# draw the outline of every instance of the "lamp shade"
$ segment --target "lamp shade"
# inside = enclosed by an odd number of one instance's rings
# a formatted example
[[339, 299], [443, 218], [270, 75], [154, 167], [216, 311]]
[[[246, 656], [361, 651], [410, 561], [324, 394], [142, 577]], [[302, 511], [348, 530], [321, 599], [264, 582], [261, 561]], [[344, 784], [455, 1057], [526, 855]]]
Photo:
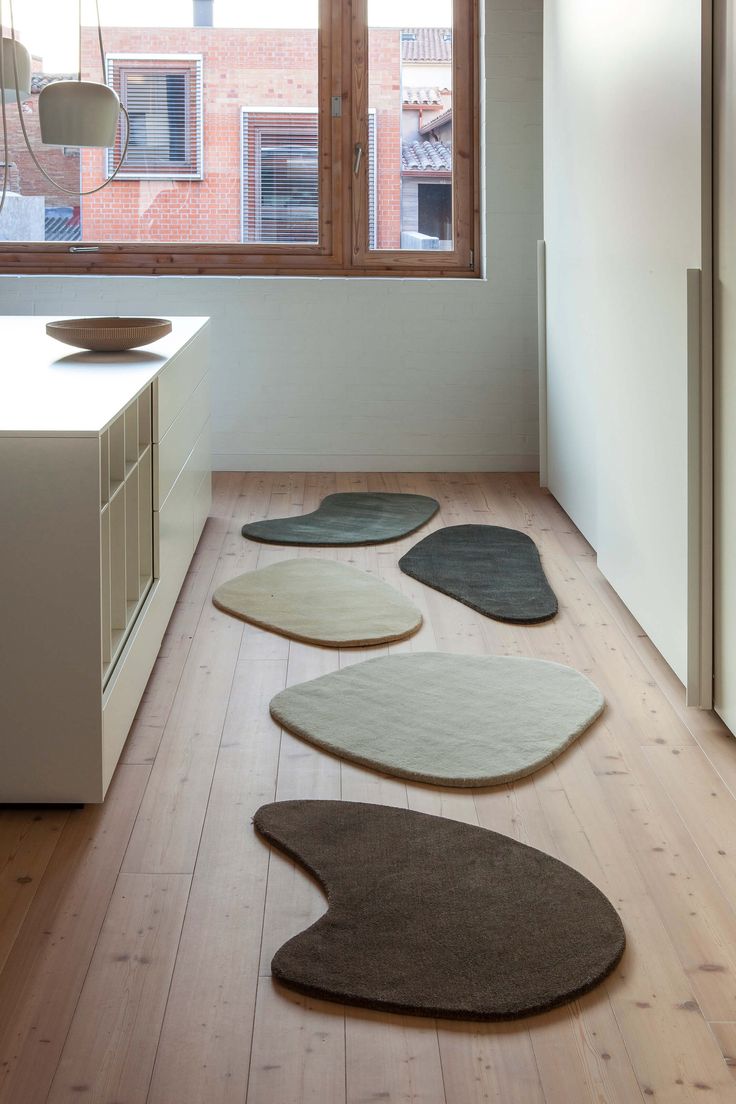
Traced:
[[83, 81], [60, 81], [46, 86], [39, 95], [38, 110], [42, 143], [50, 145], [92, 147], [112, 147], [115, 142], [116, 131], [120, 113], [120, 100], [115, 91], [108, 86], [100, 83]]
[[8, 37], [4, 37], [0, 40], [2, 44], [3, 70], [3, 86], [1, 90], [3, 100], [7, 103], [16, 101], [15, 74], [15, 68], [17, 65], [18, 81], [18, 89], [21, 101], [29, 99], [31, 95], [31, 58], [29, 52], [22, 44]]

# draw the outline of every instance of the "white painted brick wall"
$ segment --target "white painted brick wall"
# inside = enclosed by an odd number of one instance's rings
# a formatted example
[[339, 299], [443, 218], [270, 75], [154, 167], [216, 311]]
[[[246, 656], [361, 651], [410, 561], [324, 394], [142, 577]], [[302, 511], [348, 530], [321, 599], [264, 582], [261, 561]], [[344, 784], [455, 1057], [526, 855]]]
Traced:
[[537, 468], [536, 241], [542, 234], [542, 0], [487, 0], [485, 18], [485, 101], [483, 127], [486, 143], [483, 197], [487, 233], [484, 281], [234, 277], [0, 277], [0, 313], [65, 315], [97, 313], [195, 314], [211, 316], [214, 372], [213, 435], [215, 467], [222, 470], [521, 470]]

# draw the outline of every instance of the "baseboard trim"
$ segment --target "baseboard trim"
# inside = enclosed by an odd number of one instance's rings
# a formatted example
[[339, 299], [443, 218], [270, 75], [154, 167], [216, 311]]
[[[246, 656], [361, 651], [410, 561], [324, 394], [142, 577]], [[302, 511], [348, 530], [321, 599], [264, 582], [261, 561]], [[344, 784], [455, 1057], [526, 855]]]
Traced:
[[538, 471], [539, 455], [440, 455], [362, 454], [258, 454], [213, 453], [213, 467], [214, 471], [245, 471], [281, 472], [294, 471], [323, 472], [517, 472]]

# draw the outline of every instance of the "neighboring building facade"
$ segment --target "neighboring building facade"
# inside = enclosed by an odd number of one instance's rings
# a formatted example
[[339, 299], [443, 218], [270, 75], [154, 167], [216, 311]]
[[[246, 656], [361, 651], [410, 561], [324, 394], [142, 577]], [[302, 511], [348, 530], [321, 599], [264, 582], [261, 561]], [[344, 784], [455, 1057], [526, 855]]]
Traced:
[[404, 248], [426, 247], [428, 238], [430, 247], [452, 249], [452, 34], [449, 28], [418, 28], [401, 31], [402, 71], [401, 222], [401, 243]]
[[[129, 149], [118, 177], [102, 191], [76, 199], [54, 190], [36, 169], [23, 143], [17, 118], [10, 111], [11, 183], [24, 196], [45, 196], [45, 239], [80, 238], [87, 241], [240, 243], [317, 242], [318, 226], [317, 31], [308, 29], [237, 29], [194, 26], [190, 28], [105, 28], [107, 79], [125, 103], [131, 119]], [[450, 248], [452, 155], [451, 31], [422, 29], [371, 29], [369, 33], [369, 165], [371, 246], [378, 249]], [[45, 84], [62, 77], [34, 75], [32, 100], [23, 110], [33, 148], [52, 176], [71, 190], [89, 191], [104, 180], [118, 162], [122, 150], [61, 150], [40, 145], [36, 96]], [[100, 80], [96, 30], [83, 29], [83, 77]]]
[[[313, 30], [262, 30], [197, 27], [156, 29], [106, 28], [108, 77], [131, 113], [131, 144], [123, 171], [113, 185], [82, 201], [83, 234], [86, 240], [229, 242], [314, 242], [318, 230], [317, 33]], [[423, 239], [436, 238], [435, 249], [451, 245], [451, 34], [449, 30], [370, 30], [371, 215], [372, 245], [377, 248], [418, 247]], [[88, 150], [82, 154], [82, 181], [85, 191], [114, 167], [115, 157]], [[85, 30], [84, 55], [94, 76], [97, 44], [92, 30]]]
[[[80, 199], [67, 193], [80, 190], [80, 151], [41, 145], [38, 112], [38, 96], [44, 87], [59, 80], [74, 79], [70, 74], [43, 74], [41, 58], [33, 57], [32, 61], [33, 71], [30, 100], [22, 105], [24, 123], [31, 144], [39, 160], [49, 174], [62, 187], [54, 188], [36, 166], [26, 146], [15, 102], [6, 104], [9, 155], [8, 160], [8, 181], [9, 195], [6, 208], [0, 216], [0, 240], [77, 240], [80, 236]], [[0, 175], [3, 171], [3, 154], [0, 148]], [[11, 34], [5, 29], [6, 37]]]

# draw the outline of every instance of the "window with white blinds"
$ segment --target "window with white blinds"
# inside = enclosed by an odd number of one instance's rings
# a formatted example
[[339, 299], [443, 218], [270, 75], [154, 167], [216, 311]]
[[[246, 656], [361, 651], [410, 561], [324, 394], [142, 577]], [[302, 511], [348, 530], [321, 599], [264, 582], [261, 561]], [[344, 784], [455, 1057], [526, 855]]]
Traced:
[[300, 243], [317, 244], [319, 240], [319, 160], [318, 113], [310, 109], [287, 108], [281, 109], [249, 107], [242, 110], [242, 242], [247, 243]]
[[[127, 153], [119, 177], [130, 179], [147, 177], [190, 180], [202, 179], [202, 58], [195, 55], [157, 56], [113, 55], [107, 56], [108, 80], [118, 93], [128, 112], [130, 123], [130, 135]], [[115, 148], [108, 155], [109, 172], [121, 155], [122, 133]]]
[[376, 150], [376, 109], [369, 109], [368, 118], [368, 183], [369, 197], [368, 230], [369, 249], [375, 249], [377, 245], [376, 201], [377, 191]]
[[[277, 111], [272, 108], [249, 107], [242, 110], [242, 242], [253, 244], [301, 243], [314, 244], [319, 243], [319, 160], [318, 113], [312, 110], [289, 108]], [[375, 244], [376, 222], [376, 175], [372, 169], [369, 185], [369, 231], [371, 244]], [[375, 166], [375, 110], [369, 113], [369, 157], [371, 166]]]

